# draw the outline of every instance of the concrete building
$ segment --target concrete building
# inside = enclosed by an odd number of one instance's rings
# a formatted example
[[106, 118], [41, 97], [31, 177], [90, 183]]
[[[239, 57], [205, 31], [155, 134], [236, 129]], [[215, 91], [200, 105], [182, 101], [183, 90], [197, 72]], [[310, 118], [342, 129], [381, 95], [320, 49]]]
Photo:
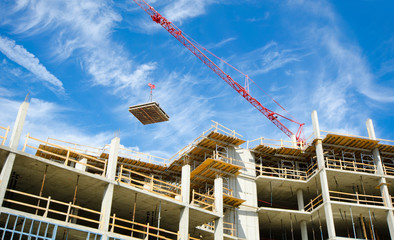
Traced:
[[368, 137], [352, 136], [327, 132], [320, 130], [316, 111], [312, 113], [314, 136], [305, 144], [280, 140], [270, 140], [262, 138], [247, 142], [236, 132], [216, 123], [200, 136], [169, 159], [164, 159], [122, 148], [118, 137], [113, 138], [110, 144], [100, 148], [90, 147], [51, 138], [39, 139], [29, 135], [21, 137], [29, 103], [25, 101], [21, 104], [11, 135], [9, 127], [0, 127], [0, 205], [0, 235], [2, 239], [221, 239], [394, 239], [393, 205], [394, 161], [394, 142], [376, 138], [371, 119], [367, 121]]

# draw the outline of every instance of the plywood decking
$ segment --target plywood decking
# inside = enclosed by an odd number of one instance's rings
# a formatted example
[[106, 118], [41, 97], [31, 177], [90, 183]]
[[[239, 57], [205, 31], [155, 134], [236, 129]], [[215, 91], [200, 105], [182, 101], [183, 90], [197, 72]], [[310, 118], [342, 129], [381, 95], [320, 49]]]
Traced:
[[145, 125], [150, 124], [167, 121], [169, 120], [169, 116], [161, 109], [158, 103], [154, 102], [148, 102], [150, 103], [141, 104], [129, 107], [129, 112], [133, 114], [141, 123]]
[[240, 199], [232, 196], [231, 196], [224, 194], [223, 197], [223, 202], [226, 206], [227, 205], [234, 207], [238, 207], [247, 200]]
[[335, 145], [347, 147], [364, 149], [371, 150], [376, 147], [379, 141], [364, 138], [360, 138], [349, 136], [340, 135], [332, 134], [327, 134], [325, 138], [323, 140], [323, 144], [326, 144]]
[[208, 181], [213, 182], [216, 176], [218, 175], [222, 176], [233, 175], [239, 175], [239, 170], [243, 168], [240, 166], [224, 162], [224, 161], [208, 158], [203, 162], [196, 168], [191, 172], [191, 179], [194, 185], [198, 182], [204, 183]]

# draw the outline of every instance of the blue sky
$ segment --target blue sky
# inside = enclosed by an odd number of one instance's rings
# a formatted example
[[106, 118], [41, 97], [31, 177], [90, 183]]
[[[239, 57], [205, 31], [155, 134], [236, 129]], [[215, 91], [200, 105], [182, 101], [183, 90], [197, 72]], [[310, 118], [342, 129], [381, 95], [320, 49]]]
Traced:
[[[261, 137], [280, 139], [287, 137], [192, 54], [165, 30], [151, 20], [148, 15], [132, 1], [87, 0], [83, 1], [27, 0], [12, 1], [4, 0], [0, 4], [0, 87], [0, 126], [12, 125], [19, 105], [29, 91], [32, 98], [25, 129], [33, 136], [43, 139], [51, 137], [96, 146], [105, 145], [119, 130], [122, 145], [163, 157], [169, 157], [206, 130], [214, 120], [242, 134], [245, 141]], [[366, 136], [365, 120], [373, 118], [378, 138], [394, 139], [394, 14], [394, 2], [389, 0], [353, 0], [343, 1], [303, 0], [273, 1], [170, 0], [158, 1], [150, 0], [151, 5], [195, 40], [248, 75], [265, 91], [275, 98], [297, 121], [306, 123], [305, 136], [312, 132], [310, 114], [315, 108], [318, 112], [321, 129]], [[149, 99], [149, 82], [155, 84], [154, 98], [170, 116], [170, 122], [144, 126], [128, 112], [128, 106], [145, 102]], [[269, 109], [283, 113], [260, 89], [253, 85], [250, 93]], [[219, 65], [236, 80], [243, 84], [244, 77], [223, 64]], [[296, 131], [296, 125], [287, 124], [292, 131]]]

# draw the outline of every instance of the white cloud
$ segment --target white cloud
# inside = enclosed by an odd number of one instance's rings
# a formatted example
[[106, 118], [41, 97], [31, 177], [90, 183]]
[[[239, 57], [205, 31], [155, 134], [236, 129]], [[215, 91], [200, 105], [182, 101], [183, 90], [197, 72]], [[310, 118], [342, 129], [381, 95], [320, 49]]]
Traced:
[[49, 88], [54, 87], [56, 88], [54, 89], [60, 93], [63, 93], [64, 91], [63, 85], [61, 81], [48, 71], [39, 61], [39, 59], [29, 52], [22, 46], [16, 44], [13, 40], [6, 38], [0, 36], [0, 51], [10, 59], [28, 70], [38, 77], [37, 78], [45, 82], [50, 84]]
[[204, 14], [207, 6], [215, 2], [215, 0], [176, 0], [166, 6], [163, 12], [163, 16], [165, 16], [168, 20], [172, 21], [181, 22], [185, 20], [186, 19], [195, 17]]
[[[66, 108], [52, 102], [48, 102], [37, 98], [32, 98], [29, 106], [27, 115], [24, 126], [23, 134], [21, 138], [20, 145], [24, 143], [23, 142], [27, 133], [36, 138], [46, 141], [48, 137], [85, 145], [96, 147], [101, 147], [109, 143], [114, 134], [108, 132], [90, 133], [86, 132], [83, 128], [79, 128], [71, 123], [67, 122], [68, 117], [66, 116], [67, 110]], [[13, 125], [21, 102], [11, 100], [4, 98], [0, 98], [0, 109], [4, 110], [0, 117], [0, 126], [10, 126], [12, 132]], [[0, 135], [3, 135], [1, 131]]]

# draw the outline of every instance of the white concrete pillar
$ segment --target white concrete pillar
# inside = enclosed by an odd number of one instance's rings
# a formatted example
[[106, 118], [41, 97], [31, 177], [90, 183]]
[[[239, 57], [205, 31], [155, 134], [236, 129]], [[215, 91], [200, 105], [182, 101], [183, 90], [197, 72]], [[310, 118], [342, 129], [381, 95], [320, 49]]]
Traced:
[[120, 141], [119, 137], [114, 137], [111, 141], [110, 147], [110, 151], [108, 159], [107, 169], [106, 173], [106, 177], [111, 180], [115, 180], [115, 178], [117, 167], [117, 162], [120, 145]]
[[114, 188], [114, 184], [110, 183], [109, 183], [106, 188], [104, 192], [104, 193], [101, 206], [101, 212], [99, 229], [103, 231], [108, 231], [111, 213], [112, 203]]
[[181, 208], [180, 214], [179, 229], [179, 239], [182, 240], [188, 240], [189, 234], [189, 211], [190, 211], [188, 206]]
[[[379, 183], [381, 195], [384, 200], [386, 207], [390, 207], [392, 209], [393, 207], [390, 194], [388, 188], [384, 173], [383, 164], [381, 158], [380, 153], [378, 148], [374, 148], [372, 152], [373, 153], [374, 163], [376, 167], [377, 171], [377, 174], [381, 175], [380, 184]], [[393, 212], [392, 210], [388, 210], [386, 214], [387, 214], [387, 222], [391, 238], [392, 239], [394, 239], [394, 219]], [[372, 120], [368, 119], [366, 123], [367, 129], [368, 130], [369, 138], [373, 140], [376, 140], [376, 136]]]
[[185, 165], [182, 167], [181, 180], [181, 190], [182, 202], [189, 204], [190, 202], [190, 177], [191, 169], [190, 165]]
[[312, 113], [312, 121], [314, 133], [316, 140], [315, 144], [317, 161], [319, 170], [320, 170], [319, 175], [321, 185], [322, 195], [323, 200], [326, 219], [327, 228], [329, 239], [335, 239], [336, 236], [335, 227], [330, 199], [328, 184], [327, 175], [325, 167], [323, 151], [322, 140], [320, 133], [318, 118], [317, 113], [315, 110]]
[[[103, 196], [101, 207], [101, 213], [99, 229], [103, 231], [108, 231], [109, 224], [110, 220], [112, 206], [112, 202], [114, 191], [114, 183], [108, 183]], [[120, 140], [118, 137], [114, 137], [111, 141], [110, 147], [110, 151], [108, 159], [107, 167], [106, 176], [109, 180], [115, 180], [116, 171], [117, 167], [117, 161], [119, 150], [120, 144]]]
[[[82, 158], [77, 164], [76, 162], [75, 168], [82, 171], [86, 171], [86, 166], [85, 164], [87, 164], [87, 160], [86, 158]], [[83, 164], [81, 164], [82, 162]]]
[[190, 202], [190, 174], [191, 170], [190, 165], [185, 165], [182, 167], [181, 186], [181, 201], [187, 205], [181, 209], [180, 215], [179, 228], [180, 239], [183, 240], [187, 240], [189, 235], [189, 208], [188, 206]]
[[304, 204], [303, 191], [302, 189], [298, 189], [297, 192], [297, 199], [298, 207], [299, 211], [305, 211], [304, 208]]
[[235, 217], [234, 221], [236, 226], [236, 234], [239, 239], [258, 240], [260, 239], [259, 222], [258, 212], [257, 211], [258, 207], [257, 188], [255, 179], [256, 175], [255, 169], [253, 169], [255, 160], [252, 154], [249, 149], [235, 148], [231, 148], [231, 151], [235, 151], [233, 155], [235, 159], [243, 163], [246, 168], [245, 170], [241, 170], [241, 174], [235, 177], [233, 183], [231, 187], [234, 191], [234, 196], [241, 199], [245, 200], [245, 203], [240, 206], [239, 208], [234, 210]]
[[307, 225], [305, 220], [304, 220], [300, 222], [301, 234], [302, 240], [308, 240], [308, 238]]
[[29, 103], [26, 98], [25, 100], [20, 106], [15, 123], [13, 129], [10, 141], [10, 148], [14, 150], [16, 150], [19, 144], [20, 138], [22, 133], [25, 120], [27, 114], [28, 106], [29, 108]]
[[223, 181], [222, 177], [217, 177], [214, 181], [214, 188], [215, 206], [215, 210], [216, 212], [220, 217], [216, 219], [215, 220], [214, 239], [217, 240], [223, 240], [223, 227], [224, 229], [223, 222]]
[[[12, 150], [16, 151], [19, 143], [23, 128], [24, 122], [26, 117], [29, 104], [27, 97], [26, 97], [25, 101], [20, 105], [16, 119], [14, 125], [10, 141], [10, 145], [9, 145]], [[2, 206], [7, 187], [12, 171], [16, 155], [13, 153], [9, 153], [7, 157], [1, 172], [0, 175], [0, 206]]]
[[293, 133], [293, 135], [291, 135], [291, 144], [293, 148], [296, 148], [297, 146], [297, 142], [296, 137]]

